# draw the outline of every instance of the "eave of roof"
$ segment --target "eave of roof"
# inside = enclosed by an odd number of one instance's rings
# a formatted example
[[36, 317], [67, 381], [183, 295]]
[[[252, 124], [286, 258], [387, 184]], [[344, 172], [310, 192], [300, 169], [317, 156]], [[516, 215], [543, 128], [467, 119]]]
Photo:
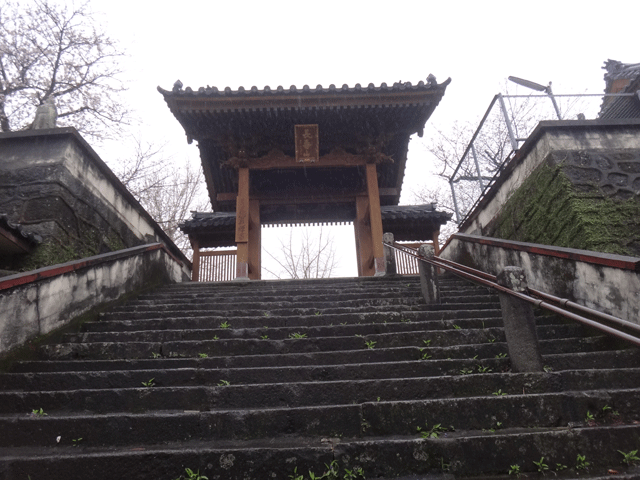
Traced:
[[[431, 240], [432, 233], [451, 219], [452, 214], [436, 210], [434, 203], [424, 205], [405, 205], [381, 206], [381, 213], [383, 228], [387, 231], [392, 231], [396, 236], [396, 240], [403, 241], [412, 241]], [[202, 245], [226, 247], [235, 245], [235, 225], [236, 217], [235, 212], [193, 212], [192, 218], [180, 224], [180, 229], [194, 238], [202, 239]], [[323, 224], [332, 222], [309, 222]], [[284, 222], [284, 224], [291, 224], [296, 222]], [[336, 223], [342, 223], [341, 219]]]
[[36, 246], [42, 242], [42, 237], [36, 233], [25, 232], [20, 225], [11, 222], [6, 214], [0, 214], [0, 252], [11, 253], [26, 253], [30, 251]]
[[288, 89], [279, 87], [223, 89], [208, 86], [194, 90], [177, 81], [171, 91], [158, 87], [171, 111], [184, 129], [189, 143], [198, 139], [210, 198], [214, 209], [232, 209], [229, 205], [218, 204], [217, 194], [232, 193], [235, 180], [231, 171], [221, 170], [221, 164], [228, 159], [220, 144], [229, 136], [242, 136], [255, 131], [265, 134], [264, 125], [287, 127], [274, 133], [278, 139], [282, 139], [282, 130], [288, 135], [292, 124], [316, 123], [321, 125], [324, 138], [332, 138], [331, 130], [342, 132], [352, 127], [357, 134], [364, 134], [363, 125], [374, 124], [377, 134], [391, 130], [402, 134], [394, 139], [396, 143], [402, 138], [402, 145], [393, 145], [393, 151], [387, 152], [395, 163], [380, 168], [381, 188], [396, 188], [396, 196], [385, 201], [398, 204], [403, 179], [409, 136], [415, 133], [421, 136], [426, 122], [442, 99], [450, 79], [438, 85], [434, 76], [430, 74], [426, 82], [421, 81], [414, 85], [409, 82], [397, 82], [390, 86], [384, 83], [377, 87], [373, 83], [363, 88], [360, 84], [350, 87], [346, 84], [339, 88], [334, 85], [325, 88], [319, 85], [314, 89], [306, 85], [300, 89], [293, 85]]
[[183, 90], [183, 84], [179, 80], [175, 82], [172, 90], [166, 90], [158, 86], [158, 90], [164, 97], [168, 104], [171, 99], [194, 99], [227, 100], [232, 99], [237, 109], [242, 109], [253, 103], [252, 100], [261, 99], [260, 108], [268, 108], [269, 102], [264, 100], [274, 99], [287, 105], [292, 98], [303, 103], [291, 105], [295, 108], [299, 108], [309, 105], [304, 99], [314, 99], [317, 103], [313, 106], [332, 106], [333, 101], [340, 105], [341, 99], [350, 98], [356, 100], [371, 99], [378, 104], [384, 104], [384, 97], [392, 97], [396, 94], [429, 93], [436, 91], [444, 91], [451, 80], [450, 78], [439, 85], [431, 74], [426, 82], [421, 81], [414, 85], [410, 82], [397, 82], [390, 86], [384, 83], [377, 87], [371, 83], [365, 88], [358, 84], [351, 88], [346, 84], [339, 88], [332, 84], [327, 88], [318, 85], [314, 89], [305, 84], [302, 88], [298, 88], [294, 85], [287, 89], [280, 86], [273, 89], [267, 86], [260, 90], [254, 86], [249, 89], [243, 87], [233, 90], [229, 87], [221, 90], [215, 87], [200, 87], [197, 91], [188, 86]]

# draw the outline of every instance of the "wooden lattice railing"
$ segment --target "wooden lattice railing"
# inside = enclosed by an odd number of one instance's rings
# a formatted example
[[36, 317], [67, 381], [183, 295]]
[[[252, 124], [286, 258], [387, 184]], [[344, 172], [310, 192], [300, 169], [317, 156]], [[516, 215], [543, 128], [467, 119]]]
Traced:
[[201, 251], [199, 254], [199, 265], [198, 280], [202, 282], [217, 282], [234, 280], [236, 277], [236, 250], [217, 250], [213, 251]]
[[[394, 250], [394, 252], [396, 263], [397, 274], [402, 275], [419, 275], [418, 261], [416, 258], [403, 252], [399, 250]], [[424, 242], [419, 243], [403, 243], [400, 245], [415, 249], [418, 249]], [[427, 244], [431, 244], [431, 242], [426, 242]]]

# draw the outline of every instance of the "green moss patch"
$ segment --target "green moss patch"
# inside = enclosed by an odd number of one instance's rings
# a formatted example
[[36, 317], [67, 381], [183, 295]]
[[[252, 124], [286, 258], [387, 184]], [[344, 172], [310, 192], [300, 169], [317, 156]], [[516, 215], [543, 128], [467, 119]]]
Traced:
[[635, 199], [624, 201], [616, 200], [595, 189], [590, 192], [578, 191], [563, 171], [561, 166], [541, 165], [509, 199], [496, 219], [488, 226], [487, 235], [506, 239], [618, 254], [633, 255], [640, 255], [640, 202]]

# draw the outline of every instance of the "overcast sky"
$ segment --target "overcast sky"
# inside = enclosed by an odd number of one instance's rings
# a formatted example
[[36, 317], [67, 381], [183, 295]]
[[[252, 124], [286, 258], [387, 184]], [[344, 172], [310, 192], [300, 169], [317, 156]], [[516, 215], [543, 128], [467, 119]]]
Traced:
[[[545, 84], [552, 80], [555, 93], [601, 93], [604, 87], [602, 64], [609, 58], [628, 63], [640, 62], [637, 31], [640, 3], [636, 0], [605, 2], [565, 1], [410, 1], [389, 2], [363, 1], [203, 1], [91, 0], [90, 4], [109, 35], [118, 41], [128, 55], [122, 65], [129, 85], [128, 104], [144, 122], [139, 133], [146, 142], [167, 143], [167, 150], [177, 158], [198, 161], [197, 145], [188, 145], [181, 127], [169, 111], [156, 87], [170, 88], [177, 79], [194, 89], [208, 85], [225, 88], [303, 85], [362, 84], [403, 81], [418, 82], [432, 72], [440, 83], [449, 77], [453, 80], [430, 122], [442, 129], [455, 119], [463, 121], [479, 118], [510, 74]], [[430, 162], [421, 142], [428, 141], [428, 128], [424, 139], [411, 141], [402, 202], [410, 200], [404, 194], [427, 179], [421, 167]], [[106, 162], [112, 164], [112, 154], [106, 146], [98, 149]]]

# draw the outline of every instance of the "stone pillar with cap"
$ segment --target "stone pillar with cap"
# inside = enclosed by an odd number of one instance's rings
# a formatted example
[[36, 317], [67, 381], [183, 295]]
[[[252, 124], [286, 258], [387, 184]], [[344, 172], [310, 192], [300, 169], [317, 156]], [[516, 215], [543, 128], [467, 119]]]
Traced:
[[[383, 244], [384, 259], [385, 263], [385, 276], [393, 276], [397, 274], [397, 270], [395, 254], [394, 249]], [[387, 233], [389, 232], [383, 234], [383, 243], [394, 245], [394, 237], [393, 233]]]
[[[437, 273], [436, 267], [429, 263], [421, 261], [418, 261], [421, 289], [424, 298], [427, 304], [436, 304], [440, 303], [439, 289]], [[418, 250], [420, 256], [426, 259], [433, 259], [435, 255], [434, 246], [427, 244], [422, 244]]]
[[[506, 293], [499, 292], [499, 297], [501, 305], [505, 334], [513, 372], [543, 372], [543, 367], [536, 330], [536, 324], [532, 304]], [[525, 293], [528, 287], [526, 278], [522, 268], [514, 266], [506, 266], [497, 276], [497, 283], [516, 292]]]

